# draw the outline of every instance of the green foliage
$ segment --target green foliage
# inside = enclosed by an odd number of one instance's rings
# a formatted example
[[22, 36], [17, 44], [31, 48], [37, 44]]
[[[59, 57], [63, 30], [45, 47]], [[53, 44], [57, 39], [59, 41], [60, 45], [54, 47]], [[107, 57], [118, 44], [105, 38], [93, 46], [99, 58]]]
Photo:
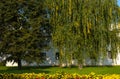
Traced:
[[[117, 52], [117, 48], [119, 45], [118, 41], [119, 42], [116, 29], [116, 24], [119, 23], [119, 8], [117, 5], [117, 0], [91, 0], [61, 0], [57, 1], [53, 0], [46, 0], [47, 5], [48, 3], [47, 9], [48, 7], [51, 12], [51, 14], [50, 23], [52, 24], [53, 28], [52, 38], [54, 46], [60, 50], [60, 60], [62, 60], [69, 61], [67, 62], [68, 64], [71, 59], [72, 60], [74, 53], [75, 58], [78, 60], [79, 64], [83, 64], [85, 59], [88, 58], [94, 59], [96, 61], [98, 60], [100, 56], [106, 56], [107, 50], [108, 45], [111, 45], [112, 58], [114, 59], [116, 56]], [[114, 25], [112, 28], [111, 25]], [[63, 62], [60, 63], [64, 63], [64, 61]], [[67, 59], [62, 59], [65, 58]]]
[[[65, 63], [69, 65], [70, 64], [72, 59], [75, 58], [77, 59], [79, 64], [83, 64], [85, 59], [88, 58], [94, 59], [96, 61], [101, 56], [105, 56], [107, 51], [107, 48], [110, 44], [112, 56], [113, 60], [116, 56], [117, 52], [117, 48], [118, 48], [120, 44], [119, 39], [116, 33], [118, 33], [117, 27], [117, 23], [120, 21], [119, 16], [120, 9], [117, 5], [117, 0], [85, 0], [25, 0], [15, 0], [17, 1], [11, 0], [0, 0], [0, 52], [2, 56], [3, 54], [7, 56], [7, 60], [13, 60], [19, 64], [20, 64], [21, 59], [33, 61], [37, 61], [39, 63], [41, 57], [40, 56], [40, 51], [47, 46], [43, 44], [47, 38], [48, 40], [51, 39], [51, 31], [52, 33], [52, 42], [56, 48], [60, 51], [60, 63]], [[46, 32], [44, 34], [44, 28]], [[47, 16], [50, 14], [50, 17]], [[112, 27], [110, 26], [113, 25]]]
[[[48, 36], [45, 36], [45, 33], [43, 33], [43, 28], [47, 27], [45, 26], [49, 27], [49, 24], [47, 18], [45, 18], [46, 14], [46, 12], [44, 6], [43, 8], [44, 4], [43, 0], [34, 0], [36, 1], [31, 0], [27, 1], [21, 0], [14, 1], [16, 0], [1, 0], [0, 3], [0, 35], [1, 33], [0, 40], [0, 51], [1, 55], [6, 55], [6, 60], [10, 61], [14, 60], [14, 62], [18, 62], [18, 65], [21, 65], [21, 59], [31, 62], [32, 62], [36, 61], [37, 63], [42, 61], [40, 54], [41, 50], [45, 47], [47, 47], [48, 46], [44, 44], [48, 38]], [[46, 30], [46, 34], [48, 31], [50, 30]]]
[[5, 66], [5, 62], [0, 62], [0, 66]]

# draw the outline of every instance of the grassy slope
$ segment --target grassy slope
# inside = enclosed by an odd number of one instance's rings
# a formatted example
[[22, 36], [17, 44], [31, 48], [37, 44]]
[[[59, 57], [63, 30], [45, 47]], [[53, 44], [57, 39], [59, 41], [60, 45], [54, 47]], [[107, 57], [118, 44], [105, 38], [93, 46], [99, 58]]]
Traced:
[[108, 67], [84, 67], [84, 68], [80, 70], [76, 67], [71, 68], [67, 68], [53, 67], [23, 67], [22, 70], [19, 70], [15, 67], [8, 67], [0, 66], [0, 73], [42, 73], [53, 74], [57, 72], [61, 72], [72, 73], [84, 74], [88, 74], [92, 72], [95, 72], [97, 74], [120, 74], [120, 66]]

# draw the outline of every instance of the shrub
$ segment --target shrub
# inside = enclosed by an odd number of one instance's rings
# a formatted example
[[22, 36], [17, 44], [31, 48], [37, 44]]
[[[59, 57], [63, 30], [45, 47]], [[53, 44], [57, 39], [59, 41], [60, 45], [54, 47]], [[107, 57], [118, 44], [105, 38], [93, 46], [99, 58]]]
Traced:
[[5, 66], [5, 63], [7, 62], [3, 61], [0, 61], [0, 66]]
[[120, 79], [120, 75], [116, 74], [108, 75], [110, 74], [102, 75], [97, 75], [94, 73], [93, 72], [87, 75], [80, 75], [75, 73], [73, 74], [64, 73], [62, 72], [63, 73], [58, 73], [51, 75], [52, 74], [38, 73], [40, 74], [31, 73], [17, 74], [0, 74], [0, 79]]

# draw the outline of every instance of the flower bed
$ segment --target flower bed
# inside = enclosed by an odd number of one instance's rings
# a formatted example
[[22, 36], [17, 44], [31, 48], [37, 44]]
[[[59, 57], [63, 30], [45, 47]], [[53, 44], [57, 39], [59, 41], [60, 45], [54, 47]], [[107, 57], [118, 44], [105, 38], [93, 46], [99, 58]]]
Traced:
[[41, 73], [39, 74], [31, 73], [17, 74], [0, 74], [0, 79], [120, 79], [120, 75], [116, 74], [108, 75], [110, 74], [106, 75], [108, 74], [104, 75], [96, 75], [96, 74], [92, 72], [93, 73], [91, 73], [87, 75], [80, 75], [75, 73], [75, 74], [60, 73], [53, 74], [53, 75]]

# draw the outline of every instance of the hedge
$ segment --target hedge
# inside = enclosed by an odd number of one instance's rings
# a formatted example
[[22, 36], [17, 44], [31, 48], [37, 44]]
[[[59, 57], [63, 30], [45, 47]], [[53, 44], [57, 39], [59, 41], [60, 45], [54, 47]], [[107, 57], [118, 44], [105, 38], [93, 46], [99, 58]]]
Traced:
[[75, 74], [61, 73], [51, 74], [53, 75], [49, 74], [41, 73], [38, 74], [32, 73], [16, 74], [0, 74], [0, 79], [120, 79], [120, 75], [119, 74], [115, 74], [109, 75], [111, 74], [101, 75], [96, 75], [96, 74], [92, 72], [93, 73], [91, 73], [87, 75], [81, 75], [74, 73]]

